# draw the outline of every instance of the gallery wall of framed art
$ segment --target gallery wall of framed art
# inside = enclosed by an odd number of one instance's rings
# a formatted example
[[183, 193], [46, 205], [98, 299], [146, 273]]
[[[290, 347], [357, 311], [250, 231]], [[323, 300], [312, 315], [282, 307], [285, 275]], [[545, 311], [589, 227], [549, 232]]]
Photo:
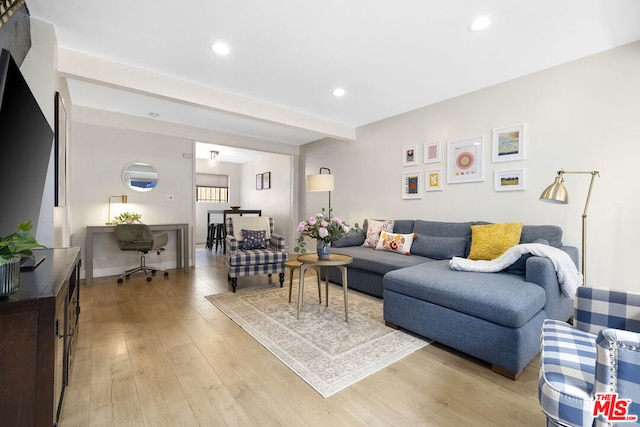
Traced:
[[[402, 200], [422, 199], [422, 192], [436, 192], [445, 190], [444, 184], [457, 184], [485, 182], [486, 158], [490, 155], [484, 151], [484, 135], [446, 141], [443, 153], [440, 140], [432, 140], [419, 144], [402, 146], [402, 167], [410, 169], [402, 172]], [[491, 146], [490, 161], [494, 164], [510, 163], [525, 160], [525, 123], [520, 124], [491, 128]], [[493, 190], [497, 192], [520, 191], [525, 190], [525, 168], [511, 168], [505, 170], [493, 169], [494, 183]], [[418, 159], [422, 159], [422, 164], [427, 165], [424, 169], [416, 169], [420, 163]], [[442, 181], [446, 174], [446, 182]]]

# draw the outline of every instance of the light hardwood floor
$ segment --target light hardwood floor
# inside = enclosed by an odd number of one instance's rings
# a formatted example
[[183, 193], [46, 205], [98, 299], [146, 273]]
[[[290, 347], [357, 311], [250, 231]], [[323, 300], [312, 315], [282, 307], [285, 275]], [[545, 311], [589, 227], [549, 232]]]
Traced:
[[[150, 283], [139, 275], [118, 285], [114, 277], [96, 279], [92, 287], [82, 286], [80, 326], [68, 387], [65, 394], [60, 426], [269, 426], [273, 425], [294, 426], [543, 426], [544, 418], [537, 402], [537, 357], [516, 382], [492, 372], [487, 364], [437, 344], [430, 345], [325, 400], [238, 326], [205, 299], [205, 295], [229, 291], [223, 257], [199, 249], [195, 267], [188, 274], [172, 269], [168, 278], [159, 275]], [[238, 288], [267, 282], [266, 277], [240, 278]]]

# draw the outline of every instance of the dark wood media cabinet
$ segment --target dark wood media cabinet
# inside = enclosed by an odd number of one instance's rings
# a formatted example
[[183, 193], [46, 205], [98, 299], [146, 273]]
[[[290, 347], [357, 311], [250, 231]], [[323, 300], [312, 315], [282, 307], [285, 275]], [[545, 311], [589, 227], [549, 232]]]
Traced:
[[15, 426], [56, 426], [59, 417], [65, 387], [68, 383], [80, 312], [79, 285], [80, 248], [65, 248], [40, 250], [47, 257], [35, 270], [21, 273], [19, 292], [0, 300], [0, 328], [2, 339], [0, 343], [0, 404], [1, 424]]

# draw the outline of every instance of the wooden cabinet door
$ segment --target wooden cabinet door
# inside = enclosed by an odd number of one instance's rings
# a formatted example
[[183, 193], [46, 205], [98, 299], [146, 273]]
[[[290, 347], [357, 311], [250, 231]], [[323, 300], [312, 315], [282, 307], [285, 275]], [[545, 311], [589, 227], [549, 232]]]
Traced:
[[57, 297], [56, 301], [55, 320], [54, 355], [55, 359], [54, 368], [54, 385], [53, 414], [54, 418], [52, 425], [56, 424], [62, 403], [61, 399], [63, 390], [66, 383], [67, 370], [65, 361], [66, 361], [67, 322], [67, 309], [68, 303], [66, 293]]
[[0, 331], [2, 331], [2, 342], [0, 349], [0, 424], [4, 425], [19, 426], [36, 424], [36, 397], [34, 391], [37, 385], [37, 361], [36, 352], [32, 349], [37, 348], [37, 336], [38, 314], [36, 306], [32, 304], [17, 305], [11, 309], [0, 313]]

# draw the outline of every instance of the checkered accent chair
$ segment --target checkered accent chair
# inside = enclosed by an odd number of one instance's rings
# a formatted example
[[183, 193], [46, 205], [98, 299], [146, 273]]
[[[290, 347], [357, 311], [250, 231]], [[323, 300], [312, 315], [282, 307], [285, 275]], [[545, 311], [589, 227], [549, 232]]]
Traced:
[[274, 227], [273, 218], [269, 218], [270, 238], [266, 240], [266, 249], [256, 249], [244, 250], [242, 241], [238, 241], [234, 237], [233, 218], [227, 218], [225, 226], [226, 228], [226, 263], [228, 274], [228, 279], [231, 283], [233, 292], [236, 292], [237, 282], [238, 277], [256, 275], [267, 274], [271, 279], [271, 275], [275, 273], [279, 274], [279, 279], [280, 287], [283, 287], [285, 268], [284, 263], [287, 259], [287, 253], [285, 249], [285, 242], [284, 237], [274, 234]]
[[[566, 323], [548, 319], [544, 321], [542, 330], [538, 396], [542, 408], [547, 417], [547, 426], [598, 426], [617, 425], [630, 426], [640, 422], [640, 294], [628, 292], [598, 289], [583, 286], [578, 289], [574, 306], [574, 327]], [[636, 423], [622, 422], [617, 423], [599, 409], [597, 418], [593, 416], [597, 393], [618, 393], [617, 400], [630, 399], [626, 415], [638, 417]]]

